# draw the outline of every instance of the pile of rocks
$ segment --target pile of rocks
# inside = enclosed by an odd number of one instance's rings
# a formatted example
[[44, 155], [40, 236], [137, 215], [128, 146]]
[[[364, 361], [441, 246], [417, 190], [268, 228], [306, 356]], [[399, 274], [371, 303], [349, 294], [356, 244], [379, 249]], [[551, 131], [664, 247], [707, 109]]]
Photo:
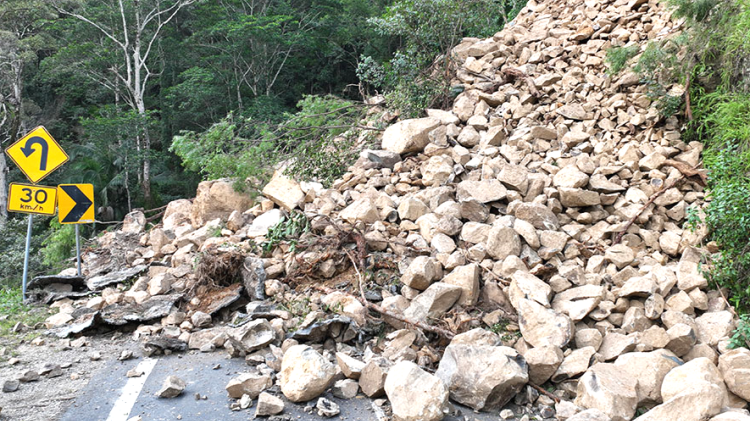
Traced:
[[[537, 404], [549, 418], [577, 420], [631, 420], [639, 408], [649, 409], [638, 420], [749, 420], [745, 402], [750, 399], [750, 350], [727, 348], [736, 319], [720, 291], [712, 291], [698, 267], [705, 257], [705, 228], [683, 229], [688, 207], [700, 212], [705, 197], [701, 180], [685, 172], [700, 165], [701, 144], [682, 142], [676, 117], [663, 119], [634, 72], [608, 76], [604, 59], [608, 48], [633, 44], [643, 50], [649, 41], [676, 35], [680, 26], [656, 0], [530, 1], [509, 27], [487, 40], [466, 39], [453, 50], [462, 63], [453, 84], [463, 88], [450, 111], [427, 110], [427, 118], [400, 121], [384, 131], [381, 150], [363, 150], [359, 161], [328, 190], [318, 183], [299, 183], [278, 172], [262, 192], [266, 198], [255, 205], [224, 180], [201, 183], [195, 201], [179, 200], [168, 205], [161, 225], [144, 234], [145, 216], [131, 213], [121, 231], [104, 236], [104, 248], [126, 235], [139, 235], [139, 246], [126, 255], [127, 264], [144, 274], [133, 284], [93, 282], [103, 293], [82, 306], [105, 314], [113, 306], [131, 306], [158, 323], [139, 326], [137, 334], [166, 336], [205, 352], [224, 347], [232, 356], [244, 356], [255, 369], [231, 381], [226, 390], [234, 398], [263, 399], [264, 416], [281, 410], [268, 390], [276, 381], [285, 397], [294, 402], [312, 401], [331, 386], [338, 397], [387, 395], [395, 420], [440, 420], [450, 410], [449, 399], [477, 410], [498, 410], [509, 402]], [[395, 329], [383, 342], [351, 343], [370, 320], [366, 303], [344, 291], [292, 290], [285, 281], [304, 263], [309, 277], [356, 281], [350, 260], [329, 258], [318, 250], [295, 252], [282, 243], [263, 258], [247, 254], [241, 271], [248, 299], [245, 321], [231, 326], [216, 326], [211, 316], [238, 299], [239, 289], [227, 290], [222, 305], [208, 306], [206, 297], [196, 296], [181, 311], [172, 306], [197, 283], [192, 264], [209, 250], [249, 252], [268, 235], [268, 230], [294, 210], [303, 211], [316, 234], [332, 236], [358, 229], [369, 253], [393, 257], [400, 273], [398, 285], [384, 285], [363, 294], [387, 313], [382, 319]], [[432, 333], [413, 328], [415, 323], [436, 324], [453, 326], [446, 349]], [[277, 303], [298, 302], [303, 294], [309, 313], [299, 314], [257, 302], [269, 298]], [[49, 325], [70, 325], [83, 301], [67, 301], [68, 309]], [[549, 382], [557, 388], [551, 397], [535, 387]], [[419, 367], [438, 368], [433, 375]], [[325, 309], [341, 313], [332, 319]]]

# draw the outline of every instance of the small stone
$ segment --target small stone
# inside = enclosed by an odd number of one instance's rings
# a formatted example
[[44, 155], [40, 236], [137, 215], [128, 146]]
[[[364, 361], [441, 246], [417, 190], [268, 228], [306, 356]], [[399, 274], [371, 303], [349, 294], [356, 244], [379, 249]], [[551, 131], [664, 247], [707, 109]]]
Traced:
[[266, 392], [264, 392], [259, 395], [255, 414], [256, 417], [263, 417], [280, 414], [284, 409], [285, 405], [282, 399], [271, 394]]
[[331, 391], [334, 397], [342, 399], [350, 399], [354, 398], [357, 394], [359, 390], [359, 385], [357, 381], [350, 379], [346, 379], [344, 380], [340, 380], [335, 383]]
[[18, 380], [6, 380], [3, 384], [3, 392], [5, 393], [9, 393], [14, 392], [18, 390], [20, 385], [20, 381]]
[[145, 373], [135, 368], [130, 370], [126, 373], [126, 377], [131, 378], [141, 377], [143, 375]]
[[338, 405], [332, 401], [328, 399], [322, 397], [318, 399], [316, 406], [319, 417], [320, 416], [328, 418], [336, 416], [340, 413], [340, 409]]
[[38, 381], [40, 378], [40, 376], [38, 372], [31, 370], [25, 372], [24, 373], [18, 380], [23, 383], [26, 383]]
[[[244, 394], [240, 399], [240, 408], [244, 410], [252, 406], [252, 399], [250, 395]], [[201, 397], [200, 394], [196, 394], [196, 400], [200, 400]]]
[[155, 395], [160, 398], [173, 398], [178, 396], [182, 394], [186, 387], [185, 381], [176, 376], [170, 376], [165, 379], [161, 389]]
[[225, 388], [230, 398], [237, 399], [241, 398], [244, 395], [248, 395], [252, 399], [257, 398], [259, 394], [273, 385], [273, 381], [269, 375], [265, 374], [246, 373], [232, 379], [231, 379]]
[[212, 322], [212, 319], [210, 315], [200, 311], [195, 313], [191, 317], [191, 321], [193, 325], [197, 328], [204, 328], [210, 326]]

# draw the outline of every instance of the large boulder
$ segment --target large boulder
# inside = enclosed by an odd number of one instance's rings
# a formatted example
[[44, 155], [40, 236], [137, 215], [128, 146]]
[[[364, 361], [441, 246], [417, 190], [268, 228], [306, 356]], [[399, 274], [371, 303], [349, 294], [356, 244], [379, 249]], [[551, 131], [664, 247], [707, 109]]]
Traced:
[[440, 125], [440, 121], [429, 117], [424, 118], [404, 120], [388, 127], [383, 134], [382, 143], [382, 149], [400, 154], [404, 154], [422, 151], [429, 142], [428, 133]]
[[584, 408], [596, 408], [611, 418], [612, 421], [628, 421], [632, 419], [637, 409], [638, 399], [636, 391], [637, 380], [620, 368], [612, 364], [600, 363], [593, 366], [579, 379], [575, 404]]
[[639, 404], [653, 404], [662, 402], [661, 389], [665, 376], [674, 368], [680, 365], [680, 361], [675, 354], [667, 350], [662, 349], [650, 352], [634, 352], [624, 354], [618, 357], [614, 364], [615, 366], [619, 367], [637, 380], [636, 392], [638, 397]]
[[305, 195], [299, 183], [292, 179], [286, 176], [280, 171], [276, 171], [272, 179], [263, 189], [262, 194], [287, 211], [290, 211], [300, 206], [304, 203]]
[[548, 346], [563, 348], [573, 337], [575, 328], [569, 317], [563, 314], [558, 313], [551, 309], [545, 307], [537, 302], [522, 297], [518, 302], [519, 327], [525, 341], [535, 347]]
[[[528, 381], [528, 367], [524, 359], [512, 348], [496, 345], [499, 341], [495, 335], [480, 329], [476, 329], [455, 337], [445, 351], [436, 374], [447, 386], [453, 400], [477, 410], [493, 410], [502, 408]], [[476, 363], [482, 360], [482, 364]]]
[[231, 180], [227, 179], [220, 179], [201, 182], [197, 188], [196, 197], [193, 202], [191, 209], [190, 219], [193, 226], [198, 227], [204, 226], [206, 222], [219, 218], [225, 221], [233, 211], [243, 212], [253, 206], [253, 201], [249, 194], [236, 191]]
[[391, 403], [393, 414], [395, 421], [438, 421], [443, 419], [448, 410], [448, 404], [449, 394], [442, 381], [436, 377], [424, 371], [412, 362], [403, 361], [393, 366], [389, 372], [385, 381], [385, 392]]
[[282, 392], [291, 402], [303, 402], [311, 400], [321, 395], [331, 384], [336, 374], [336, 367], [312, 348], [306, 345], [296, 345], [289, 348], [283, 356], [281, 371], [278, 376]]
[[724, 354], [719, 357], [719, 369], [728, 388], [731, 392], [745, 400], [750, 400], [750, 351], [746, 348], [737, 348]]
[[699, 421], [706, 420], [719, 413], [722, 407], [722, 391], [720, 387], [714, 384], [705, 384], [691, 385], [687, 384], [687, 389], [665, 401], [664, 403], [655, 407], [640, 417], [636, 418], [636, 421], [661, 421], [668, 420], [691, 421]]

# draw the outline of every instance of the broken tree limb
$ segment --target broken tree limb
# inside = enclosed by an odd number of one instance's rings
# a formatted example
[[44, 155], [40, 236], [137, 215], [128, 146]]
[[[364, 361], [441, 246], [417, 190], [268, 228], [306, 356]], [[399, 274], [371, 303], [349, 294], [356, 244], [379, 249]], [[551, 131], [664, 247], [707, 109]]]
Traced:
[[455, 335], [455, 334], [447, 330], [409, 319], [400, 315], [393, 313], [383, 308], [364, 299], [347, 292], [332, 289], [327, 287], [319, 286], [315, 286], [314, 288], [327, 294], [335, 292], [341, 292], [354, 298], [361, 302], [367, 308], [383, 315], [405, 323], [425, 331], [437, 334], [448, 339], [452, 339]]
[[558, 403], [560, 402], [560, 398], [539, 386], [532, 383], [528, 383], [530, 386], [551, 399]]
[[682, 176], [665, 185], [662, 189], [653, 194], [636, 215], [631, 218], [626, 225], [617, 235], [612, 245], [616, 245], [619, 244], [623, 236], [634, 223], [637, 218], [662, 194], [676, 185], [678, 181], [684, 180], [686, 178], [684, 174]]

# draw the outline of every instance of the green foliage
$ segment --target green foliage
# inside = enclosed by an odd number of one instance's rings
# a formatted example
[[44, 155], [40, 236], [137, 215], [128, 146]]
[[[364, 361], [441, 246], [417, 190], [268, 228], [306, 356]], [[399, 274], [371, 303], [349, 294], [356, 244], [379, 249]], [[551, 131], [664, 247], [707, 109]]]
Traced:
[[683, 95], [671, 95], [664, 86], [680, 82], [680, 75], [678, 67], [678, 54], [681, 43], [672, 39], [660, 42], [650, 42], [640, 57], [633, 71], [639, 74], [642, 83], [647, 84], [647, 95], [652, 101], [656, 101], [656, 106], [662, 116], [667, 117], [673, 116], [681, 110], [683, 102]]
[[[47, 308], [28, 306], [23, 304], [22, 289], [18, 286], [6, 286], [0, 285], [0, 315], [4, 315], [8, 317], [0, 321], [0, 338], [7, 337], [14, 342], [19, 342], [24, 339], [30, 339], [31, 336], [39, 336], [35, 334], [28, 334], [20, 336], [12, 333], [12, 328], [19, 322], [27, 326], [32, 327], [45, 320], [48, 315], [45, 309]], [[10, 349], [14, 348], [11, 345]]]
[[[20, 286], [23, 270], [25, 243], [27, 228], [27, 218], [9, 218], [4, 226], [0, 231], [0, 249], [2, 253], [0, 260], [0, 286]], [[44, 218], [36, 217], [32, 226], [32, 233], [29, 266], [29, 279], [46, 269], [43, 259], [38, 251], [41, 247], [44, 239], [44, 231], [46, 224]]]
[[[688, 125], [687, 140], [698, 140], [704, 142], [703, 162], [709, 173], [708, 198], [705, 221], [711, 237], [720, 246], [720, 252], [712, 256], [711, 264], [705, 267], [705, 273], [716, 285], [729, 291], [728, 298], [741, 314], [750, 312], [750, 201], [750, 77], [746, 67], [750, 52], [750, 0], [731, 0], [724, 2], [713, 0], [672, 0], [677, 16], [686, 18], [687, 24], [685, 54], [677, 63], [667, 62], [681, 78], [691, 77], [690, 91], [694, 120]], [[745, 339], [749, 329], [746, 315], [739, 327], [734, 342]], [[654, 55], [653, 62], [663, 60], [665, 56]]]
[[268, 181], [275, 165], [283, 161], [291, 161], [286, 170], [287, 174], [300, 179], [318, 181], [328, 184], [343, 173], [356, 158], [356, 152], [352, 148], [352, 141], [346, 131], [357, 124], [363, 113], [362, 107], [350, 101], [330, 96], [306, 96], [298, 104], [300, 110], [296, 113], [284, 113], [282, 122], [277, 124], [252, 118], [245, 119], [231, 114], [205, 132], [199, 133], [187, 131], [174, 138], [170, 150], [179, 156], [188, 170], [204, 173], [209, 179], [229, 177], [238, 180], [240, 186], [258, 190]]
[[[459, 2], [454, 0], [396, 0], [381, 17], [368, 18], [368, 22], [381, 36], [399, 40], [399, 47], [391, 59], [379, 61], [365, 55], [360, 58], [357, 73], [361, 81], [377, 89], [384, 90], [390, 106], [400, 110], [404, 116], [413, 117], [420, 115], [425, 108], [435, 106], [446, 99], [449, 91], [449, 80], [445, 75], [451, 61], [449, 55], [451, 48], [459, 43], [464, 36], [488, 37], [498, 31], [519, 12], [526, 2], [522, 0], [472, 0]], [[443, 58], [436, 61], [439, 56]]]
[[74, 249], [76, 242], [75, 225], [66, 225], [60, 224], [57, 217], [54, 217], [50, 223], [50, 229], [47, 237], [42, 242], [42, 247], [40, 251], [43, 257], [43, 263], [51, 267], [60, 267], [63, 261], [74, 255]]
[[624, 68], [628, 60], [629, 60], [637, 55], [639, 51], [639, 45], [633, 45], [625, 47], [613, 47], [606, 51], [606, 60], [610, 67], [607, 71], [609, 75], [616, 75]]
[[298, 240], [302, 234], [310, 231], [310, 223], [306, 216], [300, 212], [294, 212], [287, 216], [283, 217], [280, 222], [269, 229], [267, 236], [267, 240], [261, 244], [264, 251], [269, 252], [278, 245], [283, 242], [287, 242], [291, 244], [291, 250], [294, 251]]
[[729, 344], [729, 348], [732, 349], [742, 347], [750, 347], [750, 314], [745, 314], [740, 316], [737, 326], [732, 336]]
[[700, 211], [696, 206], [692, 206], [692, 205], [686, 208], [686, 215], [685, 222], [683, 228], [688, 230], [691, 232], [695, 232], [698, 228], [699, 225], [703, 222], [700, 215]]

